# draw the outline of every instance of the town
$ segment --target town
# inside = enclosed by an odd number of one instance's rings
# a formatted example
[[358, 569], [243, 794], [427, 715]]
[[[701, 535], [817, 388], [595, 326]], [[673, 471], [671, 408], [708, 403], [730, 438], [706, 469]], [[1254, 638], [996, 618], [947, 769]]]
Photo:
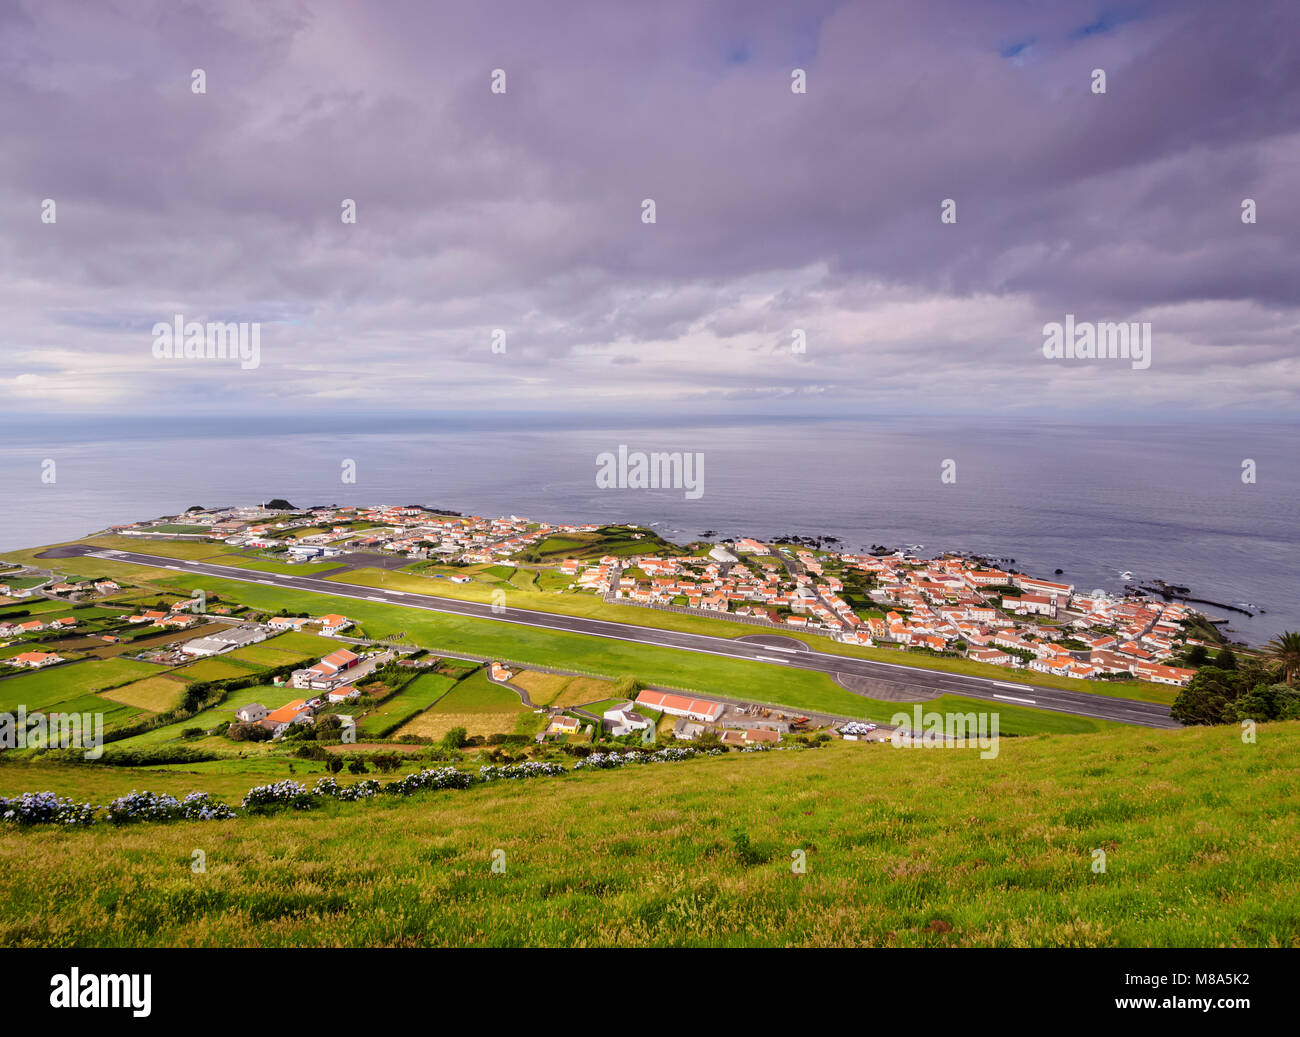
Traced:
[[[1185, 662], [1222, 647], [1210, 621], [1188, 605], [1137, 595], [1117, 596], [985, 565], [957, 554], [924, 559], [906, 551], [862, 555], [763, 543], [750, 538], [678, 549], [635, 527], [623, 527], [614, 541], [609, 526], [538, 523], [516, 516], [491, 519], [451, 515], [416, 506], [315, 508], [303, 512], [260, 506], [203, 510], [107, 528], [106, 533], [143, 542], [210, 540], [293, 566], [371, 554], [402, 561], [402, 570], [459, 585], [474, 582], [474, 566], [520, 565], [535, 573], [539, 589], [588, 593], [610, 603], [713, 616], [775, 630], [813, 632], [847, 645], [891, 647], [1080, 680], [1136, 679], [1184, 687], [1196, 671]], [[19, 599], [36, 594], [74, 599], [113, 591], [115, 584], [35, 583], [30, 576], [0, 584], [0, 593]], [[0, 638], [33, 637], [55, 624], [72, 629], [74, 617], [0, 624]], [[168, 616], [147, 613], [131, 618], [183, 629], [197, 621], [186, 602]], [[10, 655], [12, 665], [38, 667], [56, 661], [40, 651]]]

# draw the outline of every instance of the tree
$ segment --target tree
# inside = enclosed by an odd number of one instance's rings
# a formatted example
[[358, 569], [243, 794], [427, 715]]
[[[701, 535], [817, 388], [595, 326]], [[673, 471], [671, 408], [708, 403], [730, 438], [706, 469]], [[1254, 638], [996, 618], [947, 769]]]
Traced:
[[215, 686], [210, 682], [195, 682], [186, 689], [183, 706], [184, 711], [192, 713], [198, 711], [204, 704], [209, 696], [213, 691]]
[[1238, 675], [1212, 666], [1200, 669], [1190, 682], [1188, 686], [1180, 691], [1171, 707], [1171, 716], [1185, 725], [1211, 725], [1228, 723], [1236, 721], [1235, 701], [1239, 696]]
[[1186, 661], [1189, 666], [1198, 667], [1205, 665], [1209, 657], [1208, 649], [1203, 645], [1198, 644], [1193, 646], [1188, 652], [1186, 656]]
[[1249, 719], [1257, 721], [1283, 720], [1300, 718], [1300, 693], [1286, 684], [1274, 684], [1270, 685], [1261, 683], [1239, 698], [1235, 705], [1237, 722]]
[[1224, 646], [1216, 655], [1214, 665], [1219, 669], [1232, 671], [1236, 669], [1236, 657], [1231, 648]]
[[348, 769], [350, 773], [358, 775], [367, 773], [367, 768], [365, 762], [359, 758], [355, 758], [348, 763]]
[[329, 759], [325, 763], [327, 771], [331, 774], [337, 774], [341, 772], [344, 765], [344, 761], [339, 755], [331, 754]]
[[1296, 673], [1300, 671], [1300, 633], [1285, 631], [1266, 644], [1266, 656], [1272, 661], [1280, 665], [1285, 683], [1290, 685]]
[[453, 750], [461, 748], [467, 744], [468, 740], [466, 727], [452, 727], [444, 736], [442, 740], [443, 747], [449, 750]]

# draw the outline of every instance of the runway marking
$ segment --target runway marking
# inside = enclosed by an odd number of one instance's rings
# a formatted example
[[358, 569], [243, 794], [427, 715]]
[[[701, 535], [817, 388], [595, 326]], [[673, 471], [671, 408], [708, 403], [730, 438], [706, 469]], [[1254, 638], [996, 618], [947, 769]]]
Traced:
[[1030, 705], [1037, 705], [1036, 700], [1021, 698], [993, 693], [992, 697], [996, 699], [1007, 700]]
[[763, 661], [779, 663], [785, 663], [787, 660], [765, 656], [756, 656], [752, 658], [756, 661]]

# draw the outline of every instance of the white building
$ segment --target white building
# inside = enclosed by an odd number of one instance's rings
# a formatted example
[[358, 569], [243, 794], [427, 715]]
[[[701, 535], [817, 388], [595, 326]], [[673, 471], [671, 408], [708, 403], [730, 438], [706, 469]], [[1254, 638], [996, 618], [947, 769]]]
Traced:
[[622, 706], [607, 710], [603, 714], [604, 725], [609, 734], [617, 737], [648, 729], [651, 725], [651, 721], [633, 710], [631, 703], [627, 703]]

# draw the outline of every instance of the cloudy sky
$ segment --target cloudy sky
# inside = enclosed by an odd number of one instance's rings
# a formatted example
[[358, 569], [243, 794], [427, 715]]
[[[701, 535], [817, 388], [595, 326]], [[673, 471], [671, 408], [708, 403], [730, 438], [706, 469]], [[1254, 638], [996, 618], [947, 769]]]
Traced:
[[[647, 412], [696, 415], [951, 413], [1296, 416], [1300, 392], [1300, 6], [1293, 0], [831, 2], [354, 2], [9, 2], [0, 5], [0, 397], [6, 413], [123, 412], [264, 414], [486, 411]], [[1079, 321], [1151, 321], [1153, 364], [1044, 359], [1043, 325], [1073, 312]], [[155, 358], [151, 328], [178, 313], [188, 320], [261, 322], [261, 365]], [[957, 223], [940, 222], [942, 200], [956, 201]], [[340, 220], [343, 199], [356, 200], [356, 224]], [[1245, 198], [1256, 200], [1257, 223], [1242, 223]], [[793, 69], [806, 72], [806, 94], [791, 91]], [[1092, 70], [1105, 70], [1106, 93], [1092, 92]], [[795, 328], [806, 332], [806, 353], [791, 350]], [[203, 69], [207, 92], [194, 93], [192, 70]], [[656, 222], [643, 223], [643, 200], [654, 199]], [[491, 91], [495, 69], [505, 71], [505, 93]]]

